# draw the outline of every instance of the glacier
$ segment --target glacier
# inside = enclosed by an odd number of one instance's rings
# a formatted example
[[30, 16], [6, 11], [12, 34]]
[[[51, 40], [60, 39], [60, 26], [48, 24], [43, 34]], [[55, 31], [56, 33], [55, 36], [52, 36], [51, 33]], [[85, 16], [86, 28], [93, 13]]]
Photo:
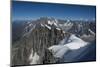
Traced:
[[65, 38], [61, 41], [59, 45], [55, 45], [48, 48], [52, 53], [53, 53], [54, 57], [61, 58], [65, 55], [64, 54], [70, 50], [73, 50], [71, 51], [76, 50], [77, 50], [83, 47], [84, 47], [90, 43], [84, 41], [81, 39], [77, 37], [73, 34], [72, 34], [69, 39], [70, 40], [67, 40], [71, 42], [66, 43], [66, 39], [68, 38]]

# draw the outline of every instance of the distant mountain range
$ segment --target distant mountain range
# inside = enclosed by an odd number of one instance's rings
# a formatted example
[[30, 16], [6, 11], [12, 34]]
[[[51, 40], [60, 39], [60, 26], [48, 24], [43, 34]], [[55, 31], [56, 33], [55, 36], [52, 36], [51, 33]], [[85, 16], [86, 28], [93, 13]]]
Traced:
[[[67, 20], [58, 19], [45, 17], [40, 17], [39, 19], [30, 21], [16, 21], [12, 22], [12, 65], [21, 65], [38, 64], [46, 64], [62, 62], [67, 62], [80, 61], [76, 59], [75, 59], [77, 57], [83, 53], [88, 50], [89, 51], [88, 49], [83, 49], [85, 48], [82, 45], [92, 44], [96, 40], [95, 35], [96, 37], [96, 22], [94, 21], [75, 21], [67, 19]], [[69, 44], [73, 45], [71, 44], [73, 43], [79, 47], [83, 47], [81, 48], [85, 51], [81, 51], [78, 53], [77, 54], [78, 50], [82, 50], [79, 48], [76, 50], [71, 49], [73, 48], [69, 48], [73, 46], [69, 46], [68, 45]], [[71, 55], [75, 54], [77, 55], [69, 57], [70, 60], [69, 61], [67, 55]], [[62, 55], [65, 59], [65, 56], [67, 60], [64, 59], [60, 56], [61, 55], [60, 51], [61, 52], [63, 53]], [[50, 49], [49, 48], [54, 46], [56, 45], [57, 47]], [[72, 52], [66, 55], [67, 51], [68, 53], [69, 51], [73, 51]], [[55, 50], [53, 49], [55, 49], [60, 52], [54, 52], [56, 51]], [[85, 57], [80, 56], [82, 57], [78, 59], [84, 58]], [[83, 44], [78, 45], [80, 42]], [[59, 47], [61, 48], [58, 48], [60, 44], [61, 45], [63, 45]], [[74, 59], [73, 61], [71, 58], [74, 58]], [[94, 50], [96, 49], [94, 48], [93, 48]], [[67, 46], [65, 47], [66, 44]], [[61, 50], [64, 49], [66, 50]], [[72, 36], [73, 34], [73, 38]], [[94, 45], [96, 45], [95, 43]], [[67, 50], [68, 48], [68, 52]], [[60, 55], [58, 54], [60, 53]], [[93, 54], [95, 54], [94, 52]], [[58, 56], [60, 57], [57, 57]]]

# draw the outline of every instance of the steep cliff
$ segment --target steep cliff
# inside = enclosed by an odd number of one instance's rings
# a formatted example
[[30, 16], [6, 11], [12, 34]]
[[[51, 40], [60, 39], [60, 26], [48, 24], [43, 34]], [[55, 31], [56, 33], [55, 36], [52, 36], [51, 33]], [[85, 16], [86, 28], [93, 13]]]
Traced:
[[[35, 63], [32, 63], [32, 59], [29, 59], [29, 58], [32, 52], [32, 57], [36, 56], [34, 55], [35, 53], [39, 56], [39, 60], [38, 58], [39, 61], [37, 61], [36, 60], [36, 64], [43, 64], [54, 63], [58, 60], [57, 59], [53, 57], [52, 53], [46, 48], [48, 48], [53, 45], [57, 45], [65, 36], [65, 33], [63, 32], [64, 31], [58, 28], [53, 24], [52, 25], [48, 24], [48, 21], [45, 21], [45, 24], [41, 23], [39, 23], [35, 24], [35, 27], [33, 26], [30, 31], [29, 29], [27, 32], [26, 31], [20, 40], [14, 43], [16, 44], [13, 44], [17, 46], [13, 47], [12, 52], [13, 50], [12, 55], [12, 64], [15, 65], [29, 65], [31, 62], [31, 64], [35, 64]], [[42, 21], [44, 20], [40, 21], [40, 22], [44, 22]]]

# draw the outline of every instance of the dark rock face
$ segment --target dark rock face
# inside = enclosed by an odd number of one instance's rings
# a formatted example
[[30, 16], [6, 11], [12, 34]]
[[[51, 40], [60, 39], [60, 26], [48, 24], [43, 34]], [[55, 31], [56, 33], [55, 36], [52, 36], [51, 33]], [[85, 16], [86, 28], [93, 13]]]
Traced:
[[49, 47], [53, 45], [56, 45], [63, 39], [65, 35], [62, 30], [58, 30], [54, 27], [51, 27], [51, 29], [49, 29], [45, 27], [39, 27], [39, 23], [38, 25], [36, 25], [35, 29], [32, 30], [31, 33], [28, 34], [22, 37], [19, 41], [14, 44], [18, 45], [15, 47], [13, 47], [12, 52], [12, 65], [29, 65], [30, 61], [29, 62], [29, 58], [31, 51], [32, 48], [33, 50], [33, 56], [36, 51], [39, 56], [40, 57], [38, 65], [39, 64], [45, 64], [52, 63], [56, 63], [57, 59], [53, 57], [52, 53], [48, 50], [48, 46]]

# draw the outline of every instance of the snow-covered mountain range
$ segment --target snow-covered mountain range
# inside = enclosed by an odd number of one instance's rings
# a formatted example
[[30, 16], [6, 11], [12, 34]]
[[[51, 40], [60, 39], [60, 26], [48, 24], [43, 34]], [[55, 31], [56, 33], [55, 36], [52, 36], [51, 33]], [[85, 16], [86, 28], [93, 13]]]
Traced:
[[[85, 49], [91, 46], [97, 45], [95, 43], [93, 44], [91, 43], [95, 42], [96, 38], [95, 39], [96, 33], [96, 28], [95, 21], [75, 21], [67, 19], [65, 20], [58, 19], [45, 17], [42, 17], [36, 20], [30, 21], [25, 21], [18, 23], [18, 21], [11, 24], [13, 25], [12, 28], [13, 40], [12, 49], [12, 65], [21, 65], [38, 64], [47, 64], [51, 63], [66, 62], [83, 61], [81, 60], [74, 59], [79, 56], [83, 53], [85, 53], [79, 58], [77, 59], [85, 58], [83, 57], [81, 57], [87, 55], [86, 54], [85, 52], [88, 52], [89, 54], [89, 50], [91, 52], [89, 49]], [[95, 60], [94, 56], [91, 60]], [[81, 50], [82, 48], [83, 50], [79, 52], [78, 50]], [[76, 52], [76, 55], [72, 55], [75, 54]], [[96, 49], [94, 48], [93, 48], [94, 50]], [[74, 60], [71, 59], [73, 58]], [[94, 52], [93, 54], [95, 54]]]

